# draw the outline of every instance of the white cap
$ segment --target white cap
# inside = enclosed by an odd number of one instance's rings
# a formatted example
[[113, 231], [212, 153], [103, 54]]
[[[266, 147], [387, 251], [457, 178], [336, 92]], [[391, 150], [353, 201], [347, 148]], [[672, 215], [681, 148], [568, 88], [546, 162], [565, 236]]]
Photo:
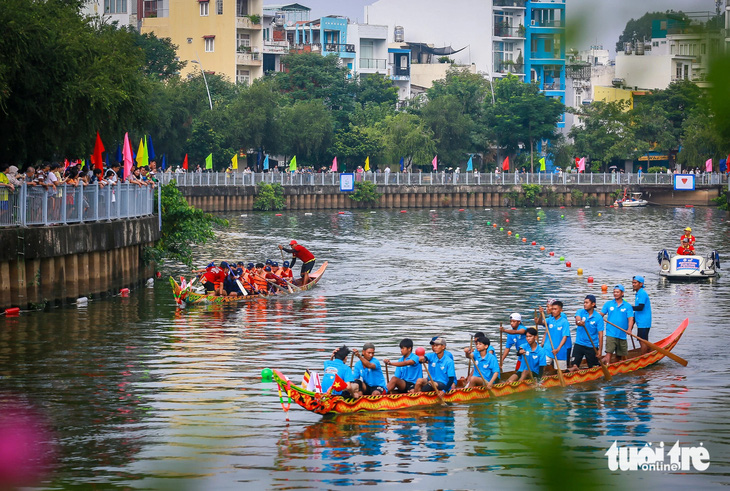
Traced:
[[522, 319], [521, 315], [518, 313], [512, 313], [510, 316], [510, 320], [512, 320], [521, 321]]

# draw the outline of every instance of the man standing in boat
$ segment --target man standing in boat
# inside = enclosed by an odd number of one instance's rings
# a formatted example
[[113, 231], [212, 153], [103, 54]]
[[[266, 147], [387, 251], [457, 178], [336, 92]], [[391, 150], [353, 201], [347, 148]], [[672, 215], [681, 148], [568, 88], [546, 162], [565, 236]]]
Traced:
[[[614, 287], [613, 293], [614, 299], [606, 302], [601, 310], [601, 314], [608, 323], [612, 323], [629, 332], [632, 331], [634, 323], [634, 312], [632, 307], [627, 302], [623, 300], [625, 289], [623, 285], [619, 284]], [[607, 364], [611, 363], [611, 357], [614, 352], [619, 360], [624, 360], [628, 354], [628, 345], [625, 332], [609, 324], [606, 328], [606, 342], [605, 351], [606, 353], [604, 361]]]
[[[550, 332], [543, 335], [542, 346], [548, 352], [547, 357], [547, 364], [550, 365], [554, 363], [555, 368], [559, 367], [563, 370], [567, 370], [568, 348], [570, 337], [570, 325], [567, 317], [562, 314], [563, 303], [559, 300], [555, 300], [550, 307], [552, 315], [545, 319], [546, 325], [546, 329]], [[543, 310], [541, 306], [540, 310], [542, 315]]]
[[[652, 312], [650, 299], [644, 287], [644, 280], [643, 276], [637, 275], [632, 278], [632, 287], [635, 293], [634, 306], [633, 305], [635, 323], [637, 328], [637, 337], [648, 341], [649, 331], [651, 327], [652, 319]], [[644, 343], [640, 341], [642, 354], [648, 353], [651, 349]]]
[[453, 388], [455, 380], [455, 370], [453, 356], [447, 356], [446, 347], [446, 340], [442, 337], [437, 337], [430, 342], [433, 351], [420, 358], [420, 363], [428, 363], [428, 372], [433, 380], [437, 387], [433, 387], [428, 377], [418, 379], [412, 392], [433, 391], [437, 390], [446, 392]]
[[584, 308], [577, 311], [575, 315], [576, 328], [576, 338], [570, 370], [575, 372], [579, 369], [583, 358], [585, 357], [588, 367], [591, 368], [599, 364], [598, 358], [601, 352], [603, 344], [604, 326], [604, 321], [600, 314], [595, 310], [596, 304], [596, 299], [594, 295], [587, 295], [584, 300]]
[[316, 258], [310, 251], [303, 246], [298, 244], [296, 240], [291, 240], [289, 246], [290, 244], [291, 249], [284, 248], [282, 245], [278, 245], [279, 249], [292, 254], [293, 258], [290, 267], [293, 268], [298, 258], [303, 263], [301, 269], [300, 274], [302, 278], [302, 286], [306, 285], [310, 280], [309, 274], [312, 270], [315, 264]]

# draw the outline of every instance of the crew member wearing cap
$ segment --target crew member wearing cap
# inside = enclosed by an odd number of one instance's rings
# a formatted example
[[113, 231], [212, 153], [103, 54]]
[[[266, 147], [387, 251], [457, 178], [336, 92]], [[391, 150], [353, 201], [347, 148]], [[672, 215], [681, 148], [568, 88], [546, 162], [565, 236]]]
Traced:
[[215, 262], [211, 262], [205, 269], [198, 270], [194, 270], [193, 273], [204, 273], [200, 278], [201, 283], [204, 285], [206, 291], [210, 291], [216, 296], [222, 296], [226, 294], [223, 285], [228, 272], [228, 266], [226, 262], [221, 262], [221, 267], [215, 266]]
[[[645, 281], [643, 276], [637, 275], [632, 278], [632, 288], [635, 293], [634, 304], [633, 308], [634, 312], [634, 321], [637, 328], [637, 337], [648, 341], [649, 332], [652, 322], [652, 315], [651, 302], [648, 294], [644, 288]], [[651, 349], [644, 343], [640, 341], [642, 354], [648, 353]]]
[[693, 246], [687, 238], [683, 236], [681, 245], [678, 247], [677, 252], [678, 255], [695, 255], [695, 250]]
[[573, 348], [573, 357], [570, 369], [572, 371], [577, 371], [580, 367], [582, 360], [585, 357], [588, 367], [591, 368], [599, 364], [598, 357], [602, 351], [604, 330], [604, 321], [600, 314], [595, 310], [596, 304], [596, 299], [594, 295], [587, 295], [583, 301], [584, 308], [577, 311], [575, 315], [575, 322], [577, 327], [575, 344]]
[[[570, 325], [566, 315], [562, 314], [563, 303], [558, 300], [554, 300], [550, 308], [551, 315], [545, 318], [546, 325], [549, 333], [543, 337], [541, 346], [547, 351], [547, 366], [552, 364], [556, 367], [560, 367], [563, 371], [567, 369], [567, 361], [569, 356], [568, 349], [568, 344], [572, 345], [569, 341], [571, 337], [570, 330]], [[541, 314], [543, 314], [543, 310], [541, 306]]]
[[293, 258], [290, 265], [293, 268], [298, 258], [303, 264], [300, 273], [302, 280], [302, 286], [306, 285], [310, 281], [309, 274], [312, 270], [315, 264], [316, 258], [310, 251], [303, 246], [298, 244], [296, 240], [291, 240], [289, 246], [290, 244], [291, 249], [284, 248], [282, 245], [278, 245], [279, 249], [292, 254]]
[[[352, 393], [358, 391], [358, 386], [352, 383], [354, 379], [353, 372], [344, 362], [350, 352], [349, 347], [343, 346], [333, 351], [330, 360], [324, 362], [324, 374], [321, 381], [322, 391], [327, 392], [332, 388], [331, 394], [340, 395], [346, 398], [352, 397]], [[338, 376], [346, 385], [341, 388], [333, 387]]]
[[257, 263], [253, 272], [249, 276], [250, 281], [254, 287], [255, 292], [258, 294], [268, 294], [268, 288], [269, 284], [266, 280], [266, 273], [264, 270], [264, 263]]
[[362, 353], [355, 349], [352, 351], [359, 360], [355, 363], [353, 371], [354, 381], [359, 387], [359, 393], [353, 394], [356, 399], [363, 395], [381, 395], [387, 393], [385, 376], [383, 374], [380, 361], [374, 358], [375, 350], [374, 343], [368, 342], [363, 345]]
[[412, 392], [431, 391], [437, 390], [444, 391], [449, 391], [454, 387], [455, 377], [455, 370], [453, 356], [447, 356], [446, 345], [446, 340], [442, 337], [437, 337], [431, 341], [432, 353], [429, 353], [419, 359], [420, 363], [428, 363], [428, 371], [437, 387], [432, 386], [428, 377], [418, 379]]
[[280, 276], [286, 280], [287, 281], [291, 281], [293, 277], [293, 273], [291, 269], [290, 270], [290, 265], [289, 261], [283, 261], [281, 270], [280, 271]]
[[502, 326], [500, 326], [500, 331], [507, 333], [507, 338], [505, 348], [499, 361], [499, 366], [502, 367], [506, 358], [512, 347], [517, 348], [526, 343], [525, 332], [526, 334], [526, 328], [522, 323], [522, 318], [520, 313], [512, 313], [509, 318], [510, 325], [511, 329], [506, 329]]
[[684, 229], [684, 233], [680, 239], [680, 242], [683, 242], [686, 238], [689, 242], [689, 244], [693, 246], [695, 242], [695, 238], [691, 233], [691, 227], [687, 227]]
[[631, 333], [634, 322], [634, 312], [632, 307], [627, 302], [623, 300], [625, 289], [623, 285], [619, 284], [614, 287], [613, 293], [614, 299], [605, 303], [601, 310], [601, 314], [607, 322], [606, 331], [605, 355], [604, 362], [607, 364], [612, 362], [611, 358], [614, 352], [618, 360], [622, 360], [626, 358], [628, 354], [627, 334], [608, 323], [613, 323]]

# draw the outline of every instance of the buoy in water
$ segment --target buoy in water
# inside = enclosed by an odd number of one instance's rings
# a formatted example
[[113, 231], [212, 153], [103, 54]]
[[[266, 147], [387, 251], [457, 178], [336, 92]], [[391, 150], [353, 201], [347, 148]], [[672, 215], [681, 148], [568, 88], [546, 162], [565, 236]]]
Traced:
[[601, 214], [599, 211], [598, 216], [602, 216], [602, 212]]
[[79, 297], [76, 302], [77, 305], [80, 306], [84, 306], [88, 304], [88, 298], [86, 297]]
[[518, 238], [519, 238], [519, 234], [516, 234], [515, 237]]
[[580, 275], [584, 274], [583, 273], [583, 269], [582, 268], [578, 268], [577, 270], [577, 274]]
[[588, 284], [589, 283], [593, 283], [594, 282], [594, 278], [591, 276], [590, 275], [587, 279]]
[[540, 246], [540, 250], [543, 251], [545, 250], [545, 247], [544, 246]]
[[274, 215], [278, 217], [283, 215], [280, 213]]
[[491, 225], [491, 221], [488, 221], [487, 224], [489, 227]]
[[560, 256], [559, 259], [559, 261], [563, 261], [565, 260], [564, 256]]
[[156, 276], [158, 279], [162, 277], [162, 273], [158, 271], [157, 273], [156, 271]]
[[606, 291], [607, 293], [608, 288], [606, 284], [602, 284], [601, 287], [601, 291], [605, 293]]
[[527, 242], [527, 239], [526, 238], [522, 238], [522, 242]]
[[269, 368], [264, 368], [261, 373], [262, 381], [262, 382], [267, 383], [272, 381], [272, 379], [273, 371]]
[[549, 254], [550, 256], [554, 256], [554, 252], [552, 250]]
[[532, 241], [531, 244], [531, 245], [535, 246], [536, 245], [536, 241]]
[[338, 213], [339, 215], [343, 215], [346, 213], [343, 211], [339, 211]]
[[465, 209], [461, 208], [457, 211], [465, 211]]
[[304, 213], [305, 216], [312, 216], [312, 213]]
[[541, 217], [538, 216], [537, 219], [539, 222], [541, 219]]
[[564, 218], [564, 215], [561, 215], [561, 218]]
[[512, 231], [509, 231], [507, 232], [510, 237], [512, 235]]
[[126, 297], [128, 297], [130, 293], [130, 292], [129, 288], [122, 288], [120, 291], [121, 296]]
[[516, 207], [512, 207], [511, 210], [516, 210]]
[[502, 227], [500, 227], [499, 230], [502, 231], [505, 229]]
[[401, 210], [400, 213], [405, 213], [408, 211], [406, 210]]
[[493, 228], [497, 228], [497, 224], [493, 224]]
[[566, 267], [570, 268], [571, 266], [571, 262], [568, 261], [564, 264], [566, 264]]
[[18, 307], [13, 307], [6, 309], [4, 312], [6, 316], [7, 317], [14, 316], [18, 316], [20, 312], [20, 308]]
[[506, 223], [509, 223], [509, 219], [506, 219]]

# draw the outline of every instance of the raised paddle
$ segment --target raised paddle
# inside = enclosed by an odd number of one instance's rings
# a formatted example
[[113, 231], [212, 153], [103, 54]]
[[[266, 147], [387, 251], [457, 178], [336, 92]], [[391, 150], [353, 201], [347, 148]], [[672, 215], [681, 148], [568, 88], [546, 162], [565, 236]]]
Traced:
[[501, 321], [500, 324], [500, 364], [499, 362], [500, 368], [500, 372], [502, 372], [503, 366], [502, 368], [503, 352], [503, 326]]
[[353, 351], [351, 355], [350, 366], [351, 371], [353, 367], [354, 358], [355, 354]]
[[233, 270], [229, 264], [229, 270], [237, 285], [242, 293], [243, 296], [247, 296], [248, 294], [243, 285], [240, 281], [236, 276], [234, 271]]
[[585, 325], [585, 319], [583, 319], [583, 327], [590, 341], [600, 365], [604, 375], [604, 379], [607, 381], [611, 381], [612, 377], [605, 363], [600, 355], [600, 353], [596, 347]]
[[541, 320], [545, 320], [545, 324], [547, 336], [551, 347], [551, 350], [555, 364], [558, 372], [558, 376], [561, 386], [565, 387], [566, 385], [561, 368], [560, 368], [552, 338], [549, 329], [547, 325], [546, 319], [544, 319], [544, 315], [542, 307], [540, 311], [541, 315]]
[[642, 342], [646, 344], [649, 348], [658, 352], [670, 358], [683, 366], [687, 366], [688, 362], [682, 358], [668, 350], [667, 350], [639, 337], [628, 331], [618, 326], [607, 320], [605, 320], [606, 323], [611, 325], [631, 336], [638, 339]]

